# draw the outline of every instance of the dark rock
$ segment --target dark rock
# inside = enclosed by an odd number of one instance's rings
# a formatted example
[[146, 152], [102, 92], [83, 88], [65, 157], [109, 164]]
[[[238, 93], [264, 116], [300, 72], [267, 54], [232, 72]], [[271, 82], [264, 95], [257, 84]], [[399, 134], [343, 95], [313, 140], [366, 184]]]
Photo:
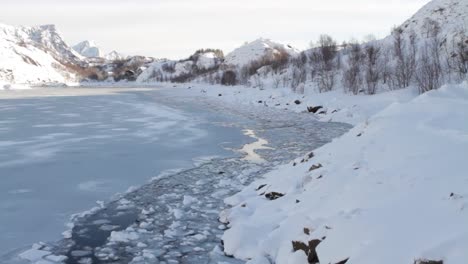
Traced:
[[260, 104], [264, 102], [261, 100], [258, 101], [259, 105]]
[[356, 136], [359, 137], [363, 136], [362, 135], [362, 133], [360, 133]]
[[221, 95], [223, 94], [218, 94], [219, 97], [223, 96]]
[[346, 264], [349, 259], [349, 258], [346, 259], [336, 263], [337, 264]]
[[225, 173], [226, 172], [224, 172], [221, 171], [217, 173], [220, 175], [221, 175]]
[[304, 251], [308, 258], [308, 263], [319, 263], [319, 259], [316, 250], [317, 246], [323, 241], [316, 239], [309, 241], [308, 244], [298, 241], [293, 241], [292, 244], [294, 252], [301, 250]]
[[323, 106], [316, 106], [314, 107], [307, 107], [308, 112], [316, 114], [314, 113], [317, 113], [321, 108], [322, 110]]
[[262, 189], [267, 186], [267, 184], [263, 184], [259, 186], [259, 187], [255, 190], [258, 191]]
[[313, 165], [309, 170], [309, 171], [313, 171], [323, 167], [322, 164], [318, 163], [320, 164]]
[[265, 194], [265, 197], [270, 200], [275, 200], [280, 198], [284, 196], [284, 194], [276, 192], [273, 192]]
[[413, 263], [416, 264], [443, 264], [443, 260], [433, 261], [435, 260], [417, 260]]
[[299, 202], [301, 201], [296, 199], [296, 204], [299, 203], [301, 203]]
[[304, 230], [303, 228], [304, 234], [309, 235], [310, 235], [310, 229], [308, 228], [304, 228]]
[[323, 175], [319, 175], [321, 176], [317, 177], [317, 179], [322, 179], [323, 177]]
[[312, 152], [308, 154], [308, 157], [309, 159], [314, 157], [314, 152]]
[[326, 114], [328, 112], [324, 111], [322, 111], [317, 114]]
[[300, 105], [302, 102], [300, 100], [296, 100], [293, 102], [297, 105]]

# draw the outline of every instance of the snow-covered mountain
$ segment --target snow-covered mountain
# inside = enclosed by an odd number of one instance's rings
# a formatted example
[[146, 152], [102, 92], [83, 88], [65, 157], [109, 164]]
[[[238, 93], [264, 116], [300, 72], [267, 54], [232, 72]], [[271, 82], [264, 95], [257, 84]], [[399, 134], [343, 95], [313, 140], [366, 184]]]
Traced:
[[55, 82], [64, 82], [75, 79], [75, 75], [71, 70], [70, 66], [82, 64], [80, 56], [69, 47], [64, 41], [53, 25], [47, 25], [34, 27], [14, 26], [0, 24], [0, 80], [6, 81], [12, 83], [32, 83]]
[[270, 57], [274, 55], [284, 51], [290, 55], [296, 55], [300, 52], [289, 45], [280, 44], [267, 39], [260, 38], [254, 41], [247, 43], [227, 54], [224, 63], [227, 65], [235, 66], [240, 68], [246, 65], [255, 60], [261, 59], [263, 57], [268, 56]]
[[439, 37], [446, 42], [450, 42], [455, 36], [455, 38], [468, 35], [468, 1], [460, 0], [433, 0], [420, 9], [419, 11], [399, 27], [403, 32], [408, 34], [415, 33], [421, 40], [432, 36], [432, 31], [438, 31]]
[[94, 41], [90, 41], [86, 40], [87, 41], [83, 41], [73, 46], [73, 49], [81, 55], [85, 57], [92, 58], [97, 57], [101, 57], [102, 55], [102, 53], [100, 49], [96, 44]]

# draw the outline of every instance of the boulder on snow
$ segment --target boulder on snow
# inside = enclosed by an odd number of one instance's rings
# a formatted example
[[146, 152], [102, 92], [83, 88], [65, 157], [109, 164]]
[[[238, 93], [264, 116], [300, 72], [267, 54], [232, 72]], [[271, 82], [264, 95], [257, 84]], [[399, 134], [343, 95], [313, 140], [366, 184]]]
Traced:
[[313, 165], [309, 170], [309, 171], [313, 171], [323, 167], [322, 164], [318, 163], [320, 164]]
[[317, 113], [321, 108], [322, 110], [323, 106], [316, 106], [314, 107], [307, 107], [308, 112], [316, 114], [314, 113]]
[[438, 261], [433, 260], [419, 259], [421, 260], [417, 260], [413, 263], [416, 264], [443, 264], [443, 261], [441, 260], [436, 260]]
[[265, 194], [265, 197], [270, 200], [275, 200], [284, 196], [284, 194], [276, 192], [272, 192]]
[[301, 250], [304, 251], [308, 258], [308, 263], [319, 263], [319, 259], [316, 250], [317, 246], [323, 241], [316, 239], [309, 241], [307, 245], [303, 242], [299, 241], [292, 241], [292, 244], [294, 252]]

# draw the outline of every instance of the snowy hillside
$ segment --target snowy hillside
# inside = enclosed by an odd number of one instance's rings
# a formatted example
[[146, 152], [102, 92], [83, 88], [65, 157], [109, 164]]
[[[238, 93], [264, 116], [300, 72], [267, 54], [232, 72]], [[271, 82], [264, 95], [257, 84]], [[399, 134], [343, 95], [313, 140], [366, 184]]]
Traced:
[[310, 263], [383, 264], [406, 263], [429, 263], [462, 264], [468, 259], [468, 185], [466, 156], [468, 158], [468, 83], [455, 86], [446, 86], [439, 90], [422, 95], [407, 103], [394, 104], [357, 126], [344, 136], [321, 148], [273, 171], [255, 182], [238, 194], [224, 201], [234, 207], [222, 213], [221, 220], [229, 224], [230, 228], [223, 237], [226, 254], [247, 260], [249, 264], [286, 263], [296, 264]]
[[405, 32], [413, 32], [423, 39], [431, 36], [431, 30], [438, 30], [440, 38], [448, 41], [455, 37], [459, 37], [463, 34], [468, 36], [468, 1], [452, 0], [435, 0], [428, 3], [402, 25], [399, 27]]
[[178, 61], [168, 60], [157, 60], [151, 65], [138, 77], [137, 82], [174, 81], [180, 82], [191, 80], [191, 78], [195, 78], [202, 74], [209, 72], [216, 72], [222, 64], [224, 57], [223, 53], [219, 50], [210, 49], [202, 50], [197, 51], [187, 59]]
[[93, 58], [94, 57], [101, 57], [102, 55], [102, 53], [100, 49], [95, 43], [94, 41], [89, 41], [85, 40], [87, 41], [83, 41], [73, 46], [73, 49], [81, 55], [85, 57]]
[[246, 65], [255, 60], [260, 59], [265, 56], [272, 56], [281, 52], [281, 51], [285, 51], [291, 55], [296, 55], [300, 52], [290, 46], [277, 43], [267, 39], [260, 38], [252, 42], [245, 44], [226, 55], [225, 64], [235, 66], [240, 68]]
[[50, 25], [34, 27], [18, 27], [0, 24], [0, 80], [6, 81], [12, 83], [30, 83], [53, 82], [63, 82], [75, 78], [64, 65], [68, 64], [76, 64], [80, 63], [80, 57], [73, 51], [68, 46], [59, 35], [54, 26]]

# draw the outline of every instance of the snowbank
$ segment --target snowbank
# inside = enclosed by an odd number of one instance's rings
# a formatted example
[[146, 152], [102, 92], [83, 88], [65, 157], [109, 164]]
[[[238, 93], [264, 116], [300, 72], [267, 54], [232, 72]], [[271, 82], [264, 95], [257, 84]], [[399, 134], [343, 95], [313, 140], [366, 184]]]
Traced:
[[319, 93], [312, 91], [306, 94], [299, 94], [292, 91], [288, 88], [265, 89], [251, 88], [243, 86], [228, 87], [219, 85], [193, 84], [178, 85], [174, 84], [160, 84], [160, 86], [186, 88], [182, 95], [190, 94], [197, 96], [201, 94], [229, 104], [236, 108], [240, 105], [249, 106], [257, 106], [271, 108], [277, 108], [297, 112], [308, 112], [308, 108], [313, 107], [321, 107], [314, 115], [321, 121], [343, 122], [355, 125], [365, 121], [372, 116], [393, 103], [403, 103], [409, 101], [417, 96], [417, 88], [411, 88], [394, 91], [386, 92], [370, 96], [368, 95], [354, 95], [346, 94], [340, 89], [335, 91], [324, 93]]
[[[300, 159], [280, 167], [253, 183], [238, 194], [225, 200], [232, 208], [222, 213], [220, 219], [231, 224], [223, 237], [226, 254], [245, 260], [252, 259], [249, 263], [306, 263], [306, 252], [312, 260], [316, 254], [321, 263], [340, 263], [355, 264], [376, 264], [413, 263], [417, 260], [443, 260], [445, 264], [463, 264], [468, 258], [468, 131], [468, 83], [455, 86], [446, 86], [439, 90], [422, 95], [406, 103], [394, 103], [357, 126], [344, 136]], [[284, 196], [270, 195], [275, 192]]]
[[31, 89], [31, 87], [29, 86], [18, 84], [13, 84], [5, 82], [4, 82], [0, 80], [0, 90], [20, 90]]

